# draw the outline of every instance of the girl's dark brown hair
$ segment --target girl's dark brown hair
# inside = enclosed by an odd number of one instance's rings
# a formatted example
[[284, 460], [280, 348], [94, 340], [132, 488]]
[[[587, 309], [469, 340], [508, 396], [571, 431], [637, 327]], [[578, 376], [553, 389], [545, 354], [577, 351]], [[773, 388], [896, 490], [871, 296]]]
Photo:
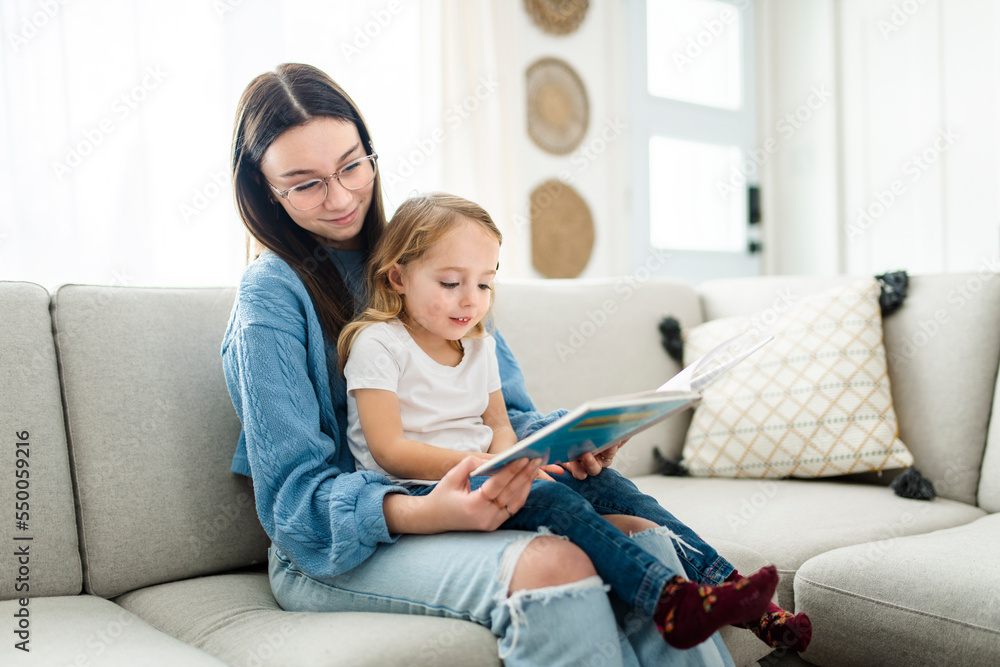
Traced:
[[[237, 210], [250, 236], [261, 246], [268, 248], [287, 262], [302, 280], [314, 304], [326, 335], [336, 342], [340, 329], [355, 316], [354, 300], [325, 248], [308, 232], [297, 225], [281, 206], [272, 201], [260, 168], [264, 153], [277, 137], [287, 130], [319, 117], [330, 117], [350, 122], [356, 127], [367, 154], [374, 153], [371, 137], [359, 109], [343, 89], [327, 75], [314, 67], [302, 64], [281, 64], [274, 71], [258, 75], [245, 89], [239, 101], [234, 127], [231, 156], [232, 179]], [[360, 233], [361, 246], [366, 258], [381, 235], [386, 223], [379, 176], [376, 170], [371, 203]], [[248, 262], [260, 253], [251, 252], [251, 242], [248, 236]]]

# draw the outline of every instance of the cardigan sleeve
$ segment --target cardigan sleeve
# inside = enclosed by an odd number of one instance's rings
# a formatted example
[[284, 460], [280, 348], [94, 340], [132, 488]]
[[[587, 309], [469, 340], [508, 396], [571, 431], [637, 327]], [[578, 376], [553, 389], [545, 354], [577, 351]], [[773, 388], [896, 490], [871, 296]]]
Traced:
[[301, 314], [285, 307], [272, 327], [258, 309], [242, 322], [237, 312], [223, 348], [223, 366], [232, 401], [243, 426], [243, 434], [259, 518], [270, 539], [306, 572], [326, 578], [348, 571], [370, 557], [379, 543], [393, 542], [399, 537], [389, 535], [383, 511], [383, 497], [388, 492], [405, 491], [380, 474], [369, 471], [355, 472], [333, 438], [321, 426], [321, 411], [313, 379], [310, 375], [305, 322], [289, 322]]

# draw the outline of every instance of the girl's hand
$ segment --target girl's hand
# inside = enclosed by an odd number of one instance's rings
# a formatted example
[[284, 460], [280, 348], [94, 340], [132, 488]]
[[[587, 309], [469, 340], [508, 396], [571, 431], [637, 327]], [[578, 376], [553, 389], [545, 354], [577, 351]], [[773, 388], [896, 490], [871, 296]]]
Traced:
[[585, 453], [575, 461], [563, 463], [562, 466], [572, 474], [575, 479], [579, 480], [583, 480], [590, 476], [597, 475], [605, 468], [611, 466], [614, 458], [618, 451], [627, 441], [626, 440], [597, 454], [589, 453]]
[[522, 508], [527, 498], [532, 482], [539, 471], [541, 459], [519, 459], [508, 464], [490, 478], [476, 491], [471, 491], [468, 475], [483, 462], [479, 456], [468, 456], [450, 470], [424, 499], [428, 504], [426, 517], [434, 517], [434, 532], [466, 530], [479, 531], [493, 531]]

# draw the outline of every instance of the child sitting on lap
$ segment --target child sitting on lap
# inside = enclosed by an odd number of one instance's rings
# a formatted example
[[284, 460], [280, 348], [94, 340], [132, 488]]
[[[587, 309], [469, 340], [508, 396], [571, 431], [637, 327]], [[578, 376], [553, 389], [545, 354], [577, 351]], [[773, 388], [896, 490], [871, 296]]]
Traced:
[[[453, 466], [467, 456], [488, 459], [516, 444], [502, 395], [493, 338], [486, 333], [502, 236], [488, 214], [479, 206], [455, 196], [437, 193], [409, 199], [399, 207], [373, 254], [368, 278], [369, 308], [342, 330], [337, 347], [348, 389], [348, 439], [358, 468], [381, 472], [416, 495], [427, 493]], [[510, 515], [501, 528], [535, 531], [542, 526], [571, 540], [588, 555], [599, 575], [623, 601], [654, 620], [666, 643], [684, 649], [702, 642], [727, 623], [748, 627], [770, 645], [804, 650], [811, 637], [811, 624], [805, 614], [792, 615], [769, 602], [779, 580], [773, 566], [744, 578], [698, 536], [617, 472], [608, 468], [585, 480], [576, 480], [552, 464], [536, 479], [524, 507], [514, 513], [493, 498], [498, 510]], [[705, 557], [700, 561], [685, 560], [685, 567], [695, 582], [667, 568], [612, 522], [622, 514], [651, 526], [666, 526], [684, 553], [688, 548]], [[479, 489], [486, 477], [469, 479], [471, 489]]]

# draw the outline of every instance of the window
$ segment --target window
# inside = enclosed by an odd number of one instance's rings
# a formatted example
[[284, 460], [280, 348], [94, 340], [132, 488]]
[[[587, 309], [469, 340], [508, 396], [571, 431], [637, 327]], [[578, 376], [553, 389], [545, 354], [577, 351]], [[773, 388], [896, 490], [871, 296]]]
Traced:
[[744, 155], [756, 145], [753, 75], [752, 3], [747, 1], [699, 0], [638, 0], [629, 5], [629, 102], [631, 119], [632, 209], [633, 216], [632, 263], [637, 267], [652, 253], [669, 256], [663, 272], [696, 281], [717, 276], [758, 274], [757, 257], [748, 251], [748, 184], [755, 184], [755, 170], [745, 168]]

